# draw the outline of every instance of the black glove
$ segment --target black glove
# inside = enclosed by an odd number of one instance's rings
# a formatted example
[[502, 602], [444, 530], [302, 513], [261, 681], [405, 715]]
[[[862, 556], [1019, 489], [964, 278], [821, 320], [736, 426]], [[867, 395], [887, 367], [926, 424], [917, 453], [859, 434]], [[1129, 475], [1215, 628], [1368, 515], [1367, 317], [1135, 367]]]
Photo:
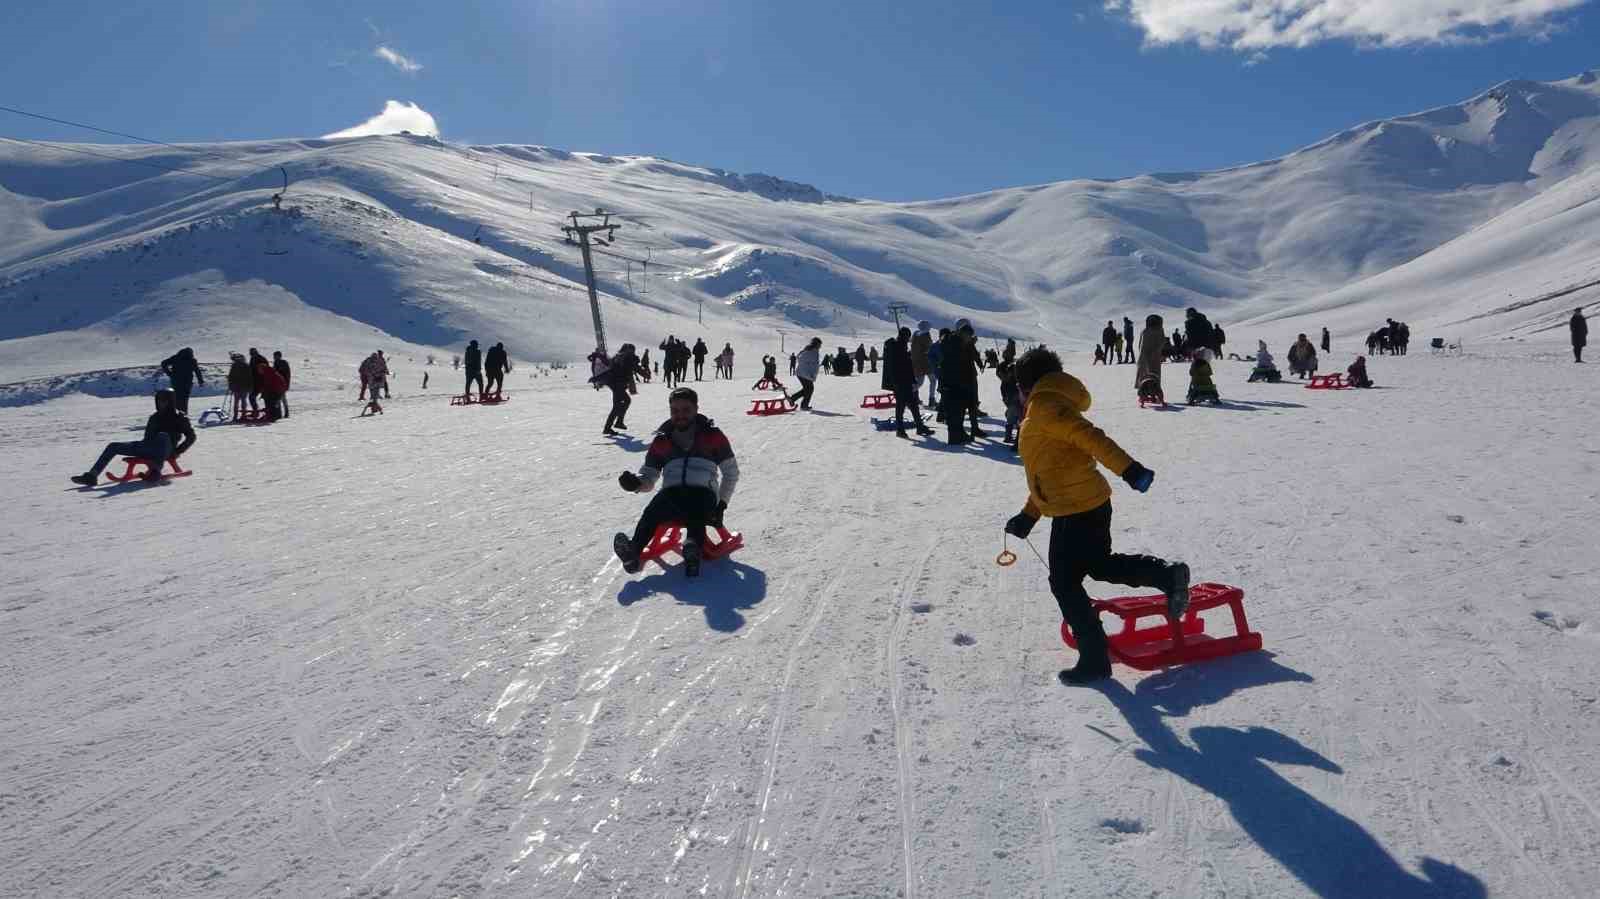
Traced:
[[1149, 491], [1154, 479], [1154, 473], [1135, 461], [1122, 473], [1122, 478], [1136, 491], [1143, 493]]
[[726, 501], [719, 501], [714, 511], [708, 518], [708, 523], [713, 526], [719, 528], [724, 526], [724, 518], [727, 507]]
[[1026, 539], [1037, 522], [1035, 517], [1029, 516], [1025, 511], [1010, 518], [1004, 528], [1005, 532], [1021, 539]]
[[618, 481], [623, 490], [631, 493], [637, 492], [642, 485], [642, 481], [637, 474], [631, 471], [625, 471], [619, 476]]

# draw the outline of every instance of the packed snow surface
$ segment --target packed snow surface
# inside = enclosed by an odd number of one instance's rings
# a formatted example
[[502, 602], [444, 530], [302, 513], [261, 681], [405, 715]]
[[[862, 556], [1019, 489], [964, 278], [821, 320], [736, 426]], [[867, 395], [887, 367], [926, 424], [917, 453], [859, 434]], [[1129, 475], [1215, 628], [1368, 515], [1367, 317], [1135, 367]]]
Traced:
[[[1244, 382], [1247, 363], [1217, 363], [1223, 408], [1136, 409], [1129, 367], [1072, 366], [1096, 395], [1091, 417], [1158, 476], [1149, 495], [1113, 482], [1117, 547], [1189, 561], [1197, 578], [1241, 585], [1266, 652], [1143, 675], [1121, 667], [1102, 689], [1066, 689], [1054, 675], [1070, 662], [1042, 564], [1022, 545], [1014, 568], [996, 567], [1002, 524], [1026, 496], [1020, 466], [992, 440], [961, 451], [876, 430], [856, 404], [877, 378], [822, 379], [814, 414], [747, 417], [748, 381], [702, 383], [703, 408], [728, 431], [745, 473], [728, 515], [747, 546], [689, 582], [678, 568], [626, 576], [608, 548], [612, 531], [630, 529], [643, 502], [616, 487], [666, 408], [661, 385], [642, 387], [623, 441], [598, 436], [606, 400], [560, 372], [518, 368], [501, 407], [449, 407], [455, 376], [437, 369], [429, 393], [408, 372], [382, 416], [362, 418], [349, 391], [291, 391], [293, 417], [270, 426], [203, 429], [184, 480], [80, 490], [67, 482], [110, 440], [129, 439], [150, 410], [148, 399], [69, 397], [0, 410], [1, 488], [9, 513], [0, 527], [0, 894], [7, 896], [1116, 896], [1583, 897], [1600, 881], [1600, 591], [1595, 367], [1573, 365], [1556, 344], [1505, 342], [1456, 356], [1372, 360], [1378, 390], [1331, 392]], [[1183, 371], [1167, 367], [1168, 395], [1182, 394]], [[985, 406], [1001, 409], [992, 377], [984, 377]]]

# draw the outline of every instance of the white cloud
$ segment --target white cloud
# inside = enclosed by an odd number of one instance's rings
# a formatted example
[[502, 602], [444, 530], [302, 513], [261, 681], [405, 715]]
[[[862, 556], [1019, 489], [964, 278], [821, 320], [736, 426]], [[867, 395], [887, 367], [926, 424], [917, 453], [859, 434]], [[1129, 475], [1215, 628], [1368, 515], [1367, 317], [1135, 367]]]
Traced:
[[1466, 43], [1520, 35], [1541, 36], [1558, 14], [1586, 4], [1590, 0], [1105, 0], [1105, 9], [1124, 16], [1145, 33], [1147, 44], [1156, 45], [1192, 43], [1202, 47], [1252, 51], [1275, 47], [1304, 47], [1331, 40], [1351, 40], [1363, 45], [1389, 47], [1409, 45]]
[[439, 131], [433, 116], [415, 104], [411, 103], [387, 100], [381, 113], [358, 125], [324, 136], [326, 138], [341, 138], [373, 135], [396, 134], [402, 131], [409, 131], [414, 134], [438, 137]]
[[423, 66], [388, 46], [380, 45], [374, 51], [374, 55], [406, 73], [411, 74], [421, 70]]

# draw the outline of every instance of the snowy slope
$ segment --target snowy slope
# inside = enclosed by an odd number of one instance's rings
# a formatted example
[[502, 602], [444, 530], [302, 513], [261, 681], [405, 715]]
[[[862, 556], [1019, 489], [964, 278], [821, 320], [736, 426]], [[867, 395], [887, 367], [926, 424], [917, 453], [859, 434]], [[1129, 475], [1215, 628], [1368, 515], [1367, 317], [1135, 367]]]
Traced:
[[[1052, 184], [924, 203], [895, 204], [835, 197], [809, 186], [643, 157], [616, 157], [525, 146], [460, 146], [406, 136], [160, 147], [76, 147], [98, 156], [8, 142], [0, 148], [0, 378], [5, 382], [149, 363], [188, 343], [210, 360], [261, 341], [309, 361], [308, 377], [348, 379], [351, 366], [377, 344], [407, 360], [477, 338], [504, 341], [518, 359], [580, 359], [592, 341], [578, 255], [556, 230], [567, 212], [604, 207], [624, 214], [622, 232], [599, 260], [611, 340], [655, 345], [668, 332], [690, 332], [745, 345], [778, 329], [860, 339], [881, 333], [890, 302], [908, 303], [912, 320], [972, 318], [985, 333], [1080, 345], [1105, 318], [1200, 306], [1224, 324], [1256, 326], [1275, 341], [1326, 323], [1359, 335], [1388, 315], [1480, 336], [1537, 333], [1557, 320], [1548, 303], [1473, 318], [1594, 281], [1594, 162], [1600, 149], [1600, 80], [1591, 73], [1558, 83], [1509, 82], [1462, 104], [1357, 127], [1281, 159], [1219, 172]], [[291, 181], [282, 213], [270, 209], [281, 167]], [[210, 179], [150, 167], [192, 168]]]
[[[205, 429], [182, 481], [79, 492], [65, 478], [147, 414], [147, 400], [73, 398], [0, 411], [1, 491], [11, 512], [0, 526], [0, 894], [8, 896], [970, 896], [1585, 897], [1600, 876], [1600, 583], [1592, 566], [1599, 460], [1586, 416], [1597, 386], [1592, 367], [1524, 353], [1374, 360], [1380, 391], [1332, 393], [1244, 383], [1245, 365], [1218, 364], [1225, 408], [1138, 411], [1126, 367], [1074, 366], [1097, 396], [1093, 419], [1158, 474], [1144, 497], [1114, 483], [1118, 546], [1190, 560], [1199, 577], [1242, 584], [1269, 653], [1140, 676], [1123, 668], [1105, 690], [1067, 690], [1053, 676], [1074, 657], [1061, 645], [1043, 568], [1025, 546], [1015, 568], [996, 568], [1002, 524], [1026, 495], [1019, 467], [1000, 449], [957, 451], [876, 432], [854, 405], [871, 380], [823, 378], [815, 415], [747, 418], [745, 382], [698, 385], [740, 455], [745, 477], [728, 515], [749, 545], [690, 584], [677, 571], [625, 576], [609, 553], [609, 532], [630, 526], [641, 502], [616, 490], [615, 473], [639, 462], [641, 443], [597, 439], [603, 398], [556, 373], [517, 371], [507, 406], [461, 409], [402, 384], [382, 417], [359, 419], [349, 393], [295, 392], [293, 418], [270, 427]], [[641, 435], [665, 413], [662, 387], [643, 387], [630, 421]]]

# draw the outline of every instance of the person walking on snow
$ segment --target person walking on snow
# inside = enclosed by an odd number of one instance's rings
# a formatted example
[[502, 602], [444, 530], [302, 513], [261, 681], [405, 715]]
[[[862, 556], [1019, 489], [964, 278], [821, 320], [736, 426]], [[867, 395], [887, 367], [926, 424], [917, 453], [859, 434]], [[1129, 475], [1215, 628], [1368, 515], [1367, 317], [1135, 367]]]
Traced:
[[694, 366], [694, 377], [697, 382], [703, 380], [703, 369], [705, 358], [709, 354], [709, 350], [702, 337], [697, 339], [692, 351]]
[[179, 458], [192, 446], [197, 437], [187, 417], [176, 409], [176, 392], [172, 387], [158, 389], [154, 395], [156, 411], [147, 420], [143, 438], [136, 442], [110, 442], [90, 470], [70, 478], [71, 482], [90, 487], [97, 486], [99, 474], [118, 455], [148, 459], [151, 463], [150, 471], [140, 477], [149, 482], [159, 481], [164, 460]]
[[502, 390], [504, 374], [511, 369], [507, 353], [502, 343], [498, 342], [488, 352], [483, 360], [487, 374], [487, 380], [485, 392], [498, 397]]
[[464, 360], [466, 371], [464, 392], [463, 396], [470, 397], [472, 385], [475, 380], [478, 385], [478, 396], [481, 401], [484, 391], [484, 382], [482, 374], [482, 363], [481, 354], [477, 341], [474, 339], [469, 341], [464, 354]]
[[[281, 351], [274, 351], [272, 367], [283, 380], [284, 392], [280, 399], [282, 410], [282, 417], [289, 417], [289, 406], [286, 399], [286, 393], [289, 388], [291, 377], [291, 368], [289, 363], [284, 359]], [[424, 387], [426, 380], [425, 372]]]
[[203, 374], [197, 362], [192, 348], [186, 347], [160, 363], [160, 368], [168, 377], [174, 391], [176, 408], [187, 416], [189, 399], [195, 382], [204, 387]]
[[1575, 362], [1582, 363], [1582, 352], [1586, 345], [1588, 326], [1581, 307], [1575, 309], [1569, 323], [1572, 347], [1574, 352]]
[[910, 439], [905, 429], [904, 414], [908, 407], [911, 411], [918, 436], [930, 436], [935, 432], [926, 426], [920, 413], [919, 393], [917, 388], [910, 345], [913, 334], [908, 327], [902, 327], [896, 337], [886, 343], [882, 387], [894, 393], [896, 405], [896, 433], [898, 437]]
[[1006, 533], [1025, 539], [1042, 515], [1053, 518], [1048, 554], [1050, 587], [1062, 614], [1078, 641], [1079, 663], [1059, 675], [1067, 684], [1084, 684], [1110, 677], [1111, 668], [1106, 635], [1082, 583], [1085, 577], [1132, 586], [1158, 588], [1167, 596], [1168, 618], [1175, 622], [1188, 606], [1190, 572], [1186, 563], [1171, 563], [1152, 556], [1112, 553], [1110, 485], [1097, 469], [1097, 463], [1114, 472], [1140, 494], [1150, 490], [1155, 475], [1085, 418], [1092, 399], [1083, 384], [1063, 370], [1059, 357], [1041, 346], [1025, 353], [1017, 362], [1017, 385], [1025, 410], [1018, 443], [1029, 495], [1023, 510], [1006, 522]]
[[640, 517], [632, 536], [620, 532], [614, 535], [613, 548], [625, 571], [633, 575], [643, 566], [639, 556], [660, 525], [674, 521], [682, 522], [687, 532], [681, 548], [686, 576], [698, 576], [707, 525], [720, 526], [739, 479], [739, 467], [727, 436], [710, 419], [699, 413], [697, 393], [689, 388], [678, 388], [669, 395], [670, 418], [657, 429], [639, 472], [625, 471], [617, 479], [624, 492], [649, 493], [661, 486]]
[[1164, 393], [1161, 386], [1161, 367], [1167, 344], [1167, 336], [1164, 331], [1164, 323], [1161, 315], [1151, 314], [1146, 318], [1146, 326], [1139, 336], [1135, 383], [1137, 392], [1140, 397], [1164, 403]]
[[822, 366], [820, 356], [822, 341], [820, 337], [814, 337], [797, 356], [795, 373], [802, 386], [794, 395], [786, 394], [786, 398], [791, 405], [795, 405], [802, 410], [809, 410], [815, 383]]
[[1122, 329], [1124, 341], [1125, 357], [1121, 362], [1125, 363], [1131, 363], [1135, 361], [1135, 329], [1131, 318], [1124, 316]]
[[1321, 348], [1324, 353], [1331, 353], [1331, 336], [1329, 331], [1325, 326], [1321, 330], [1321, 338], [1320, 342]]
[[1115, 357], [1113, 355], [1118, 334], [1113, 321], [1108, 320], [1105, 327], [1102, 331], [1100, 344], [1103, 348], [1104, 359], [1108, 361]]
[[612, 393], [612, 406], [603, 426], [604, 436], [617, 436], [618, 430], [626, 430], [625, 415], [631, 404], [631, 395], [637, 392], [634, 378], [637, 367], [632, 343], [624, 343], [608, 368], [592, 378], [591, 382], [601, 386], [609, 387]]

